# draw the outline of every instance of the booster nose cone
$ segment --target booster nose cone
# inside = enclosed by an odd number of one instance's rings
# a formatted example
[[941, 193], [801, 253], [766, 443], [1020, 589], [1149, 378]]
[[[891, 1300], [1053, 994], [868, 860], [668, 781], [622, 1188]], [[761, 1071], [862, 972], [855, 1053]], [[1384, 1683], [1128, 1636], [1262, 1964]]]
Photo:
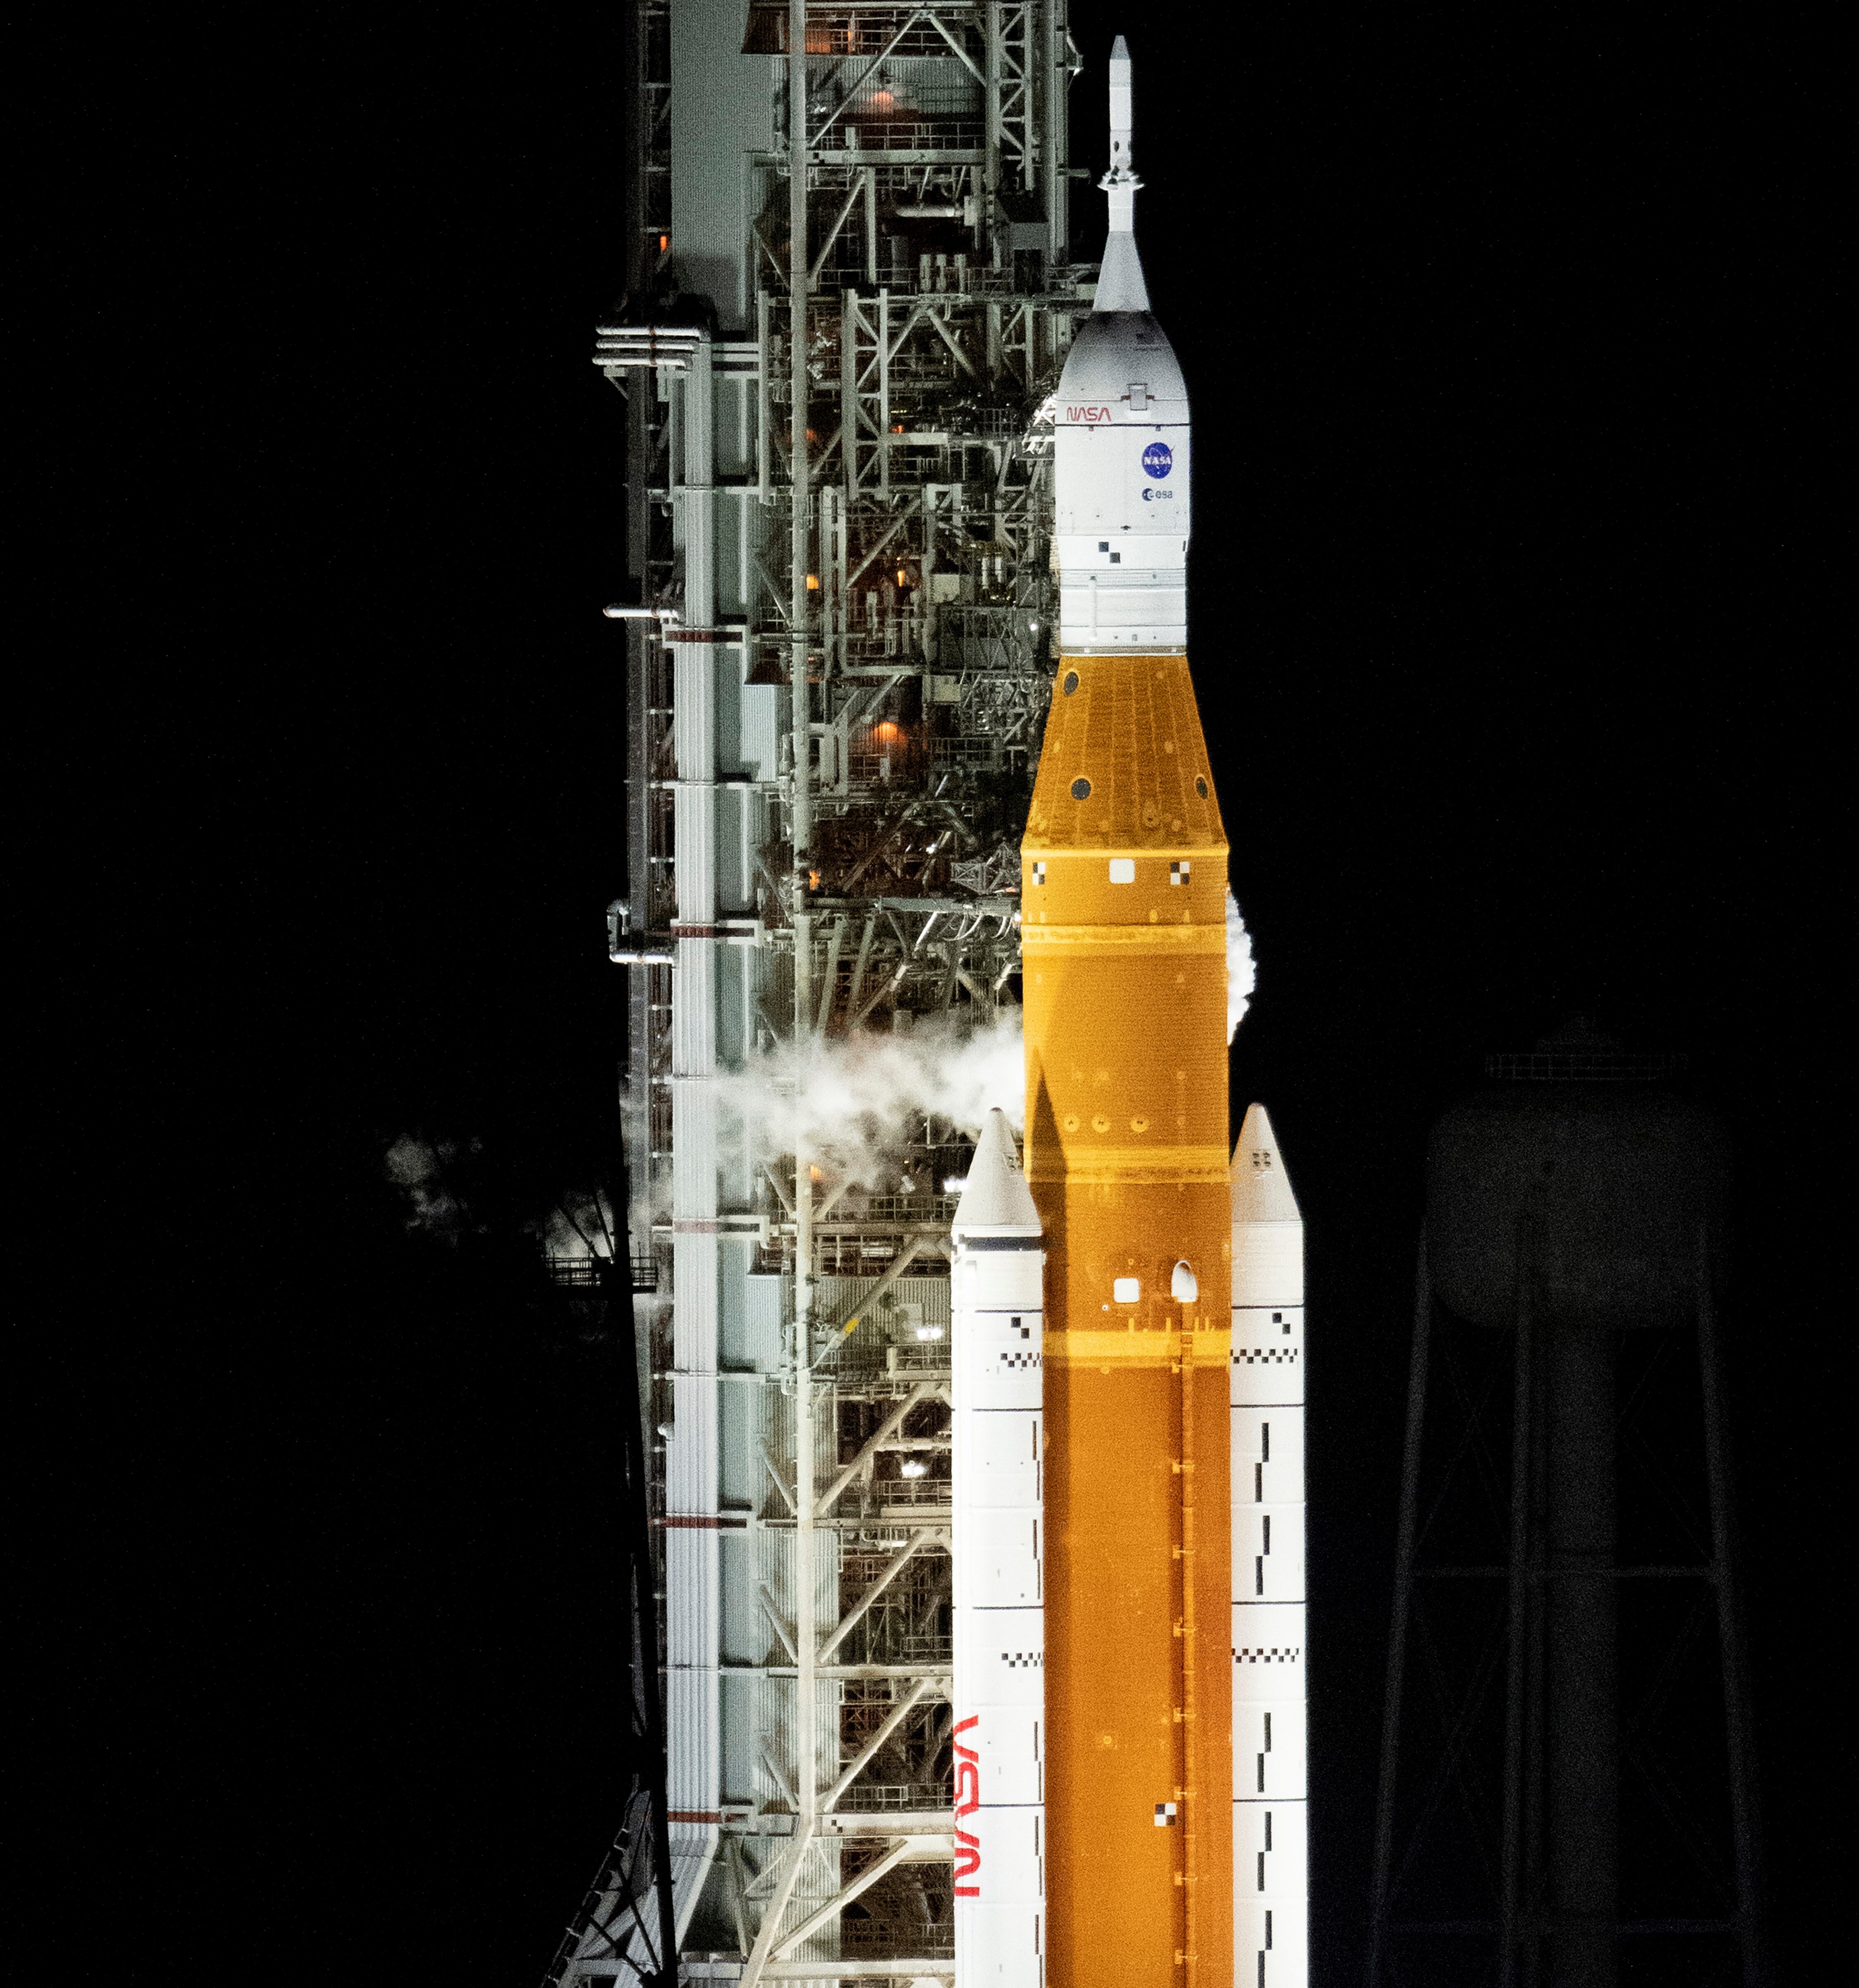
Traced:
[[1038, 1213], [1016, 1154], [1013, 1136], [1003, 1112], [996, 1107], [988, 1113], [963, 1187], [958, 1211], [951, 1227], [955, 1239], [982, 1232], [1020, 1235], [1036, 1239], [1041, 1232]]
[[1233, 1199], [1233, 1219], [1235, 1226], [1276, 1222], [1301, 1222], [1301, 1216], [1266, 1107], [1255, 1102], [1248, 1108], [1234, 1151], [1231, 1173]]

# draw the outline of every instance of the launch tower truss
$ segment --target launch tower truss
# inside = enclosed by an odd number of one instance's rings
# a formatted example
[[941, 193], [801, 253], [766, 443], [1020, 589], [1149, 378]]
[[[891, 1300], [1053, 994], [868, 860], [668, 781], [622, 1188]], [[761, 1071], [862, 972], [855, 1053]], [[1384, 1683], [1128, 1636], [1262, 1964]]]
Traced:
[[[1019, 854], [1052, 672], [1052, 390], [1096, 273], [1069, 260], [1066, 90], [1078, 66], [1061, 0], [942, 0], [901, 6], [635, 0], [629, 12], [628, 289], [597, 336], [593, 362], [625, 400], [627, 603], [610, 608], [627, 644], [627, 893], [609, 909], [609, 955], [628, 972], [630, 1059], [623, 1090], [632, 1254], [654, 1265], [637, 1319], [648, 1345], [653, 1539], [660, 1545], [672, 1890], [685, 1980], [951, 1980], [949, 1176], [966, 1172], [969, 1128], [919, 1111], [891, 1144], [881, 1178], [796, 1131], [782, 1087], [806, 1086], [861, 1033], [985, 1026], [1019, 1001]], [[548, 1981], [647, 1979], [657, 1963], [610, 1937], [617, 1902], [595, 1886]]]

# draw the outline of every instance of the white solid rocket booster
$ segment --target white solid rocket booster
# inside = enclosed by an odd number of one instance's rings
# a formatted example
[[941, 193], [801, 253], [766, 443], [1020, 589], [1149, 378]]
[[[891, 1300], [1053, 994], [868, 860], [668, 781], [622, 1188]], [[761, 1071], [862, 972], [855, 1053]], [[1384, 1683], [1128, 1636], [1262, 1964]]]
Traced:
[[1042, 1443], [1043, 1267], [1040, 1224], [1006, 1118], [997, 1108], [985, 1122], [954, 1223], [952, 1472], [955, 1806], [954, 1903], [956, 1988], [1041, 1988], [1044, 1980], [1044, 1722]]
[[1256, 1102], [1248, 1108], [1232, 1159], [1232, 1530], [1233, 1564], [1233, 1672], [1235, 1970], [1237, 1988], [1305, 1988], [1308, 1976], [1306, 1780], [1306, 1776], [1303, 1225], [1266, 1110]]

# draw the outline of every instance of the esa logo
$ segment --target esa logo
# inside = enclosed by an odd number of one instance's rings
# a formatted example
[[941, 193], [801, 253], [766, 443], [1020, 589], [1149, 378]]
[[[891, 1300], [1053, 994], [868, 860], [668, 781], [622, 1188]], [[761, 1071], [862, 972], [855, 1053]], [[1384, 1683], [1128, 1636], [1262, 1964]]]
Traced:
[[1159, 480], [1168, 477], [1172, 467], [1172, 455], [1169, 446], [1160, 441], [1150, 443], [1144, 451], [1141, 458], [1142, 468], [1150, 478]]

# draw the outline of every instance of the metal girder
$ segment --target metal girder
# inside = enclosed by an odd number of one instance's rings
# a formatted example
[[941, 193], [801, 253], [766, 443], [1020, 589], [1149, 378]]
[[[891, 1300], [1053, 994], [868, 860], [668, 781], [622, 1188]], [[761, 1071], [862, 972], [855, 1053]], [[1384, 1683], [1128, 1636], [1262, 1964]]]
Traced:
[[916, 1681], [904, 1697], [897, 1702], [891, 1712], [843, 1770], [838, 1781], [821, 1799], [822, 1810], [832, 1811], [859, 1775], [901, 1726], [910, 1714], [928, 1698], [936, 1680], [926, 1677]]
[[824, 1643], [818, 1646], [817, 1661], [823, 1663], [828, 1660], [850, 1630], [863, 1620], [872, 1606], [888, 1588], [927, 1542], [924, 1535], [915, 1535], [887, 1563], [876, 1580], [849, 1609]]
[[875, 1457], [887, 1440], [897, 1433], [910, 1412], [928, 1401], [946, 1398], [946, 1384], [938, 1381], [924, 1381], [918, 1384], [842, 1469], [818, 1499], [818, 1510], [823, 1514], [830, 1508], [862, 1469]]
[[[847, 1336], [857, 1324], [860, 1315], [873, 1309], [884, 1298], [918, 1257], [928, 1239], [920, 1234], [904, 1239], [895, 1259], [871, 1290], [848, 1305], [828, 1329], [829, 1339], [834, 1332]], [[822, 1508], [830, 1503], [834, 1492], [822, 1500]]]
[[764, 1909], [755, 1942], [740, 1978], [745, 1988], [755, 1988], [772, 1954], [781, 1921], [813, 1841], [813, 1821], [810, 1815], [803, 1815], [791, 1842], [778, 1861], [771, 1896]]
[[844, 1885], [840, 1891], [803, 1919], [799, 1926], [778, 1942], [775, 1949], [776, 1958], [787, 1958], [803, 1940], [840, 1915], [844, 1909], [894, 1868], [918, 1850], [919, 1840], [906, 1837], [896, 1841], [882, 1858]]
[[[877, 1957], [860, 1955], [853, 1961], [786, 1961], [766, 1964], [756, 1978], [769, 1982], [816, 1982], [836, 1983], [849, 1976], [904, 1981], [933, 1980], [940, 1983], [954, 1980], [954, 1964], [951, 1957]], [[709, 1963], [701, 1961], [682, 1963], [682, 1979], [688, 1982], [745, 1982], [748, 1977], [736, 1972], [735, 1963]]]
[[[720, 1008], [743, 1053], [834, 1057], [843, 1036], [897, 1009], [992, 1011], [1018, 966], [1013, 866], [949, 881], [951, 862], [992, 864], [1000, 832], [974, 805], [985, 773], [1029, 773], [1049, 673], [1046, 645], [1050, 445], [1019, 428], [1056, 370], [1078, 312], [1058, 247], [1039, 296], [1018, 292], [1010, 219], [1063, 162], [1063, 0], [921, 0], [891, 8], [788, 5], [786, 59], [770, 66], [802, 114], [749, 161], [741, 251], [754, 294], [752, 340], [709, 341], [708, 374], [742, 376], [717, 411], [715, 478], [686, 458], [695, 329], [663, 326], [651, 303], [671, 253], [668, 5], [641, 0], [635, 143], [639, 148], [632, 322], [603, 330], [596, 361], [629, 395], [629, 566], [646, 610], [683, 607], [706, 529], [743, 618], [742, 675], [782, 732], [717, 813], [742, 847], [698, 852], [677, 845], [701, 817], [671, 786], [694, 737], [659, 628], [628, 627], [632, 929], [668, 931], [681, 901], [708, 901], [695, 857], [735, 877], [753, 918], [714, 971]], [[778, 1814], [722, 1825], [729, 1902], [744, 1962], [718, 1964], [747, 1981], [950, 1973], [948, 1956], [811, 1959], [799, 1952], [860, 1893], [880, 1902], [914, 1858], [948, 1858], [949, 1816], [851, 1814], [880, 1753], [916, 1766], [950, 1671], [935, 1615], [946, 1592], [948, 1513], [885, 1481], [847, 1495], [884, 1447], [946, 1442], [901, 1434], [909, 1408], [947, 1397], [947, 1364], [932, 1368], [891, 1308], [947, 1248], [946, 1209], [929, 1223], [862, 1189], [828, 1157], [775, 1151], [754, 1125], [739, 1175], [720, 1182], [715, 1232], [762, 1276], [780, 1272], [783, 1367], [763, 1373], [735, 1465], [758, 1507], [726, 1572], [734, 1621], [769, 1641], [717, 1660], [737, 1694], [773, 1693], [779, 1717], [757, 1712], [723, 1812], [750, 1787], [796, 1831], [752, 1884], [742, 1854], [749, 1833], [772, 1844]], [[677, 1286], [697, 1252], [653, 1218], [672, 1189], [673, 1099], [684, 1073], [670, 991], [698, 975], [632, 967], [628, 1151], [637, 1152], [636, 1219], [661, 1252], [653, 1366], [668, 1366], [689, 1300]], [[938, 276], [880, 257], [901, 208], [968, 204], [974, 249]], [[932, 108], [887, 151], [861, 108], [884, 61], [924, 59], [956, 113]], [[857, 1400], [892, 1424], [839, 1466], [833, 1405]], [[894, 719], [908, 729], [913, 759], [880, 763], [875, 727]], [[840, 1839], [891, 1848], [838, 1883]], [[814, 1298], [810, 1280], [830, 1274], [867, 1286], [860, 1303]], [[914, 1119], [912, 1151], [955, 1142], [956, 1129]], [[837, 1663], [859, 1624], [873, 1655], [924, 1661]], [[869, 40], [853, 55], [840, 18], [858, 11]], [[717, 697], [735, 695], [733, 658], [718, 654]], [[825, 25], [834, 60], [807, 57]], [[1064, 184], [1056, 178], [1046, 208], [1062, 218]], [[863, 144], [833, 145], [856, 118]], [[840, 1692], [867, 1711], [834, 1713]]]

